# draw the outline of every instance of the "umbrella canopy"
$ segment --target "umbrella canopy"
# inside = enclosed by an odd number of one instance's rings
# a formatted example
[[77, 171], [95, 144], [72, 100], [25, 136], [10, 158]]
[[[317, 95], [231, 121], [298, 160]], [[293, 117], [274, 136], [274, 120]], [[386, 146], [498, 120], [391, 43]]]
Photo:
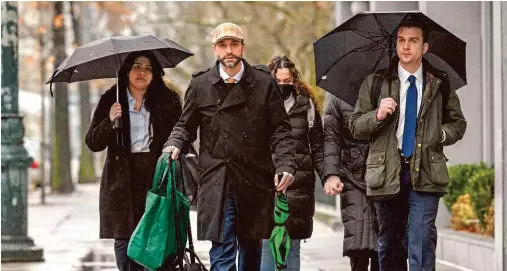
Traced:
[[285, 223], [289, 215], [289, 208], [287, 195], [282, 193], [277, 193], [274, 214], [275, 226], [270, 237], [269, 242], [276, 264], [276, 270], [282, 270], [286, 269], [286, 262], [290, 249], [290, 238], [287, 231], [285, 227]]
[[151, 35], [144, 35], [140, 36], [114, 36], [93, 41], [76, 49], [73, 54], [64, 60], [55, 71], [52, 77], [47, 83], [65, 82], [69, 83], [88, 80], [106, 78], [114, 78], [122, 63], [131, 52], [149, 50], [153, 52], [161, 64], [163, 68], [172, 68], [185, 59], [193, 55], [192, 53], [180, 45], [168, 39], [160, 39]]
[[316, 83], [322, 88], [353, 106], [355, 105], [360, 85], [367, 75], [385, 69], [390, 65], [390, 61], [396, 54], [396, 38], [398, 26], [404, 22], [413, 22], [422, 27], [428, 34], [429, 51], [423, 56], [434, 68], [446, 72], [450, 81], [450, 87], [454, 90], [466, 85], [466, 43], [420, 12], [399, 12], [367, 13], [359, 13], [318, 40], [313, 44], [316, 64]]

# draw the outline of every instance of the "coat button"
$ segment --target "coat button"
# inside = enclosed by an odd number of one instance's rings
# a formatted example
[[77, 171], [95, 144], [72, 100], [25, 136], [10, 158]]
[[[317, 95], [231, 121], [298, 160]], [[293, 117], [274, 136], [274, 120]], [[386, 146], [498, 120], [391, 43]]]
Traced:
[[417, 171], [415, 172], [419, 172], [419, 168], [414, 169]]
[[423, 145], [419, 143], [417, 146], [419, 147], [417, 148], [421, 148], [422, 146]]
[[378, 161], [381, 162], [382, 160], [381, 156], [380, 158], [379, 156]]
[[216, 186], [220, 186], [220, 181], [217, 181], [216, 184]]
[[223, 133], [224, 138], [228, 138], [229, 136], [227, 133]]
[[248, 163], [248, 158], [245, 157], [244, 160], [245, 163]]
[[246, 107], [244, 111], [247, 113], [249, 113], [249, 109], [247, 108]]
[[115, 156], [115, 159], [118, 160], [119, 160], [119, 156]]
[[220, 97], [218, 100], [217, 98], [217, 102], [220, 103], [221, 101]]
[[248, 138], [248, 134], [245, 132], [244, 131], [243, 136], [244, 138]]
[[226, 158], [224, 159], [225, 163], [229, 163], [230, 161], [230, 159], [228, 158]]

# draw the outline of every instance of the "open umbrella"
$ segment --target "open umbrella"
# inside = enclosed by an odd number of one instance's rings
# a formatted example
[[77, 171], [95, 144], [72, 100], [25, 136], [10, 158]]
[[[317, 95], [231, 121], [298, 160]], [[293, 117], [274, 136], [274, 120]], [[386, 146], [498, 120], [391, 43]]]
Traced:
[[276, 264], [276, 270], [283, 270], [287, 268], [286, 263], [287, 258], [290, 250], [290, 238], [288, 233], [285, 227], [285, 223], [289, 215], [289, 207], [288, 202], [287, 195], [283, 193], [277, 193], [275, 206], [274, 215], [275, 226], [270, 237], [269, 242]]
[[404, 22], [414, 22], [421, 26], [429, 35], [429, 51], [423, 56], [434, 68], [446, 72], [449, 78], [451, 88], [455, 91], [466, 84], [466, 43], [420, 12], [395, 12], [373, 13], [365, 12], [356, 15], [321, 38], [314, 43], [316, 77], [317, 85], [353, 106], [356, 102], [360, 85], [367, 75], [385, 69], [390, 65], [390, 61], [396, 53], [396, 32], [399, 25]]
[[122, 63], [131, 52], [138, 51], [151, 50], [155, 55], [161, 64], [163, 68], [172, 68], [185, 59], [193, 55], [192, 53], [180, 45], [168, 39], [160, 39], [151, 35], [143, 35], [141, 36], [114, 36], [93, 41], [78, 48], [67, 58], [58, 67], [48, 83], [65, 82], [69, 83], [81, 81], [105, 78], [114, 78]]
[[[185, 59], [193, 55], [192, 53], [180, 45], [168, 39], [160, 39], [151, 35], [144, 35], [140, 36], [114, 36], [93, 41], [78, 48], [67, 58], [61, 63], [47, 83], [50, 83], [50, 90], [52, 96], [52, 83], [63, 82], [67, 83], [104, 78], [114, 78], [118, 81], [118, 71], [126, 57], [132, 52], [149, 50], [153, 52], [161, 64], [163, 68], [172, 68]], [[117, 102], [119, 99], [118, 82], [117, 83]], [[115, 128], [119, 128], [119, 121], [115, 121]]]

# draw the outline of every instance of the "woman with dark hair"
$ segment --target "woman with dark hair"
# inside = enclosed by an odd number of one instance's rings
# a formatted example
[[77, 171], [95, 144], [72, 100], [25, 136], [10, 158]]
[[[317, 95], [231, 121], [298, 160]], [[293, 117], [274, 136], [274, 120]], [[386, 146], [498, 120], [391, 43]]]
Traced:
[[[117, 91], [115, 84], [102, 95], [93, 116], [91, 124], [86, 136], [85, 141], [91, 151], [100, 152], [107, 148], [107, 156], [103, 171], [100, 190], [100, 238], [113, 238], [117, 265], [120, 270], [144, 270], [127, 256], [127, 248], [130, 236], [140, 220], [144, 212], [146, 196], [151, 186], [157, 160], [161, 154], [163, 146], [180, 116], [182, 108], [179, 96], [165, 85], [163, 80], [164, 72], [155, 55], [149, 51], [139, 51], [129, 54], [118, 73], [119, 104], [116, 100]], [[121, 121], [121, 127], [117, 130], [113, 128], [114, 120], [119, 117]]]
[[[320, 176], [323, 171], [323, 128], [320, 115], [320, 110], [313, 91], [302, 79], [293, 62], [285, 56], [276, 56], [270, 60], [268, 66], [280, 89], [284, 107], [289, 116], [292, 127], [292, 135], [296, 141], [296, 157], [299, 166], [295, 174], [295, 181], [286, 191], [288, 198], [290, 216], [285, 225], [291, 239], [289, 255], [286, 262], [288, 271], [300, 271], [300, 247], [301, 239], [306, 239], [311, 237], [313, 229], [313, 217], [315, 209], [315, 198], [314, 194], [315, 186], [315, 169]], [[261, 271], [273, 271], [276, 267], [268, 240], [263, 240]]]

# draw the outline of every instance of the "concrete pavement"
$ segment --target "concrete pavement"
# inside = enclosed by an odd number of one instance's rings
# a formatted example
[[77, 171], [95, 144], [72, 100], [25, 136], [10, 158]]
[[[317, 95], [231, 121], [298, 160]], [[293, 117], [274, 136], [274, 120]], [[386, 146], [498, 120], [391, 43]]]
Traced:
[[1, 269], [5, 271], [73, 271], [81, 269], [79, 263], [82, 257], [87, 254], [90, 250], [98, 241], [99, 225], [98, 202], [99, 184], [87, 184], [77, 186], [77, 191], [70, 195], [65, 195], [47, 194], [47, 205], [41, 205], [38, 191], [29, 192], [28, 197], [28, 235], [33, 238], [36, 245], [43, 248], [45, 261], [36, 263], [2, 263]]
[[[28, 197], [28, 220], [29, 236], [33, 238], [37, 245], [44, 248], [45, 263], [3, 263], [0, 268], [5, 271], [110, 271], [117, 270], [114, 255], [113, 240], [102, 240], [98, 239], [99, 227], [98, 198], [99, 190], [99, 184], [78, 185], [78, 191], [70, 195], [61, 195], [49, 194], [47, 197], [48, 205], [39, 205], [38, 192], [31, 192]], [[313, 236], [301, 244], [301, 271], [321, 271], [350, 270], [348, 258], [342, 257], [343, 228], [333, 231], [328, 225], [315, 221]], [[204, 241], [194, 241], [195, 249], [201, 260], [209, 267], [209, 254], [210, 242]], [[196, 213], [191, 211], [191, 217], [194, 240], [197, 235], [196, 230]], [[454, 271], [458, 269], [439, 264], [436, 271]]]

